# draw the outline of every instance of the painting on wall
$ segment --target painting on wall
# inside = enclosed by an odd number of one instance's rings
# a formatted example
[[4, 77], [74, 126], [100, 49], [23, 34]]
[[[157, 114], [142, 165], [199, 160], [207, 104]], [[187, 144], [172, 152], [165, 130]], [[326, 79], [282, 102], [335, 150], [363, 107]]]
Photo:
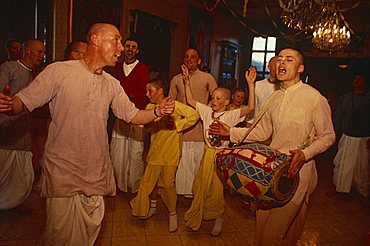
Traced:
[[109, 23], [115, 25], [118, 29], [120, 25], [121, 4], [121, 0], [70, 0], [70, 3], [72, 15], [70, 31], [70, 41], [75, 40], [85, 40], [89, 27], [94, 24], [100, 22]]
[[189, 47], [194, 48], [198, 50], [202, 60], [200, 68], [203, 70], [209, 71], [210, 66], [211, 66], [210, 62], [211, 56], [211, 38], [213, 27], [213, 15], [199, 9], [193, 8], [189, 8]]

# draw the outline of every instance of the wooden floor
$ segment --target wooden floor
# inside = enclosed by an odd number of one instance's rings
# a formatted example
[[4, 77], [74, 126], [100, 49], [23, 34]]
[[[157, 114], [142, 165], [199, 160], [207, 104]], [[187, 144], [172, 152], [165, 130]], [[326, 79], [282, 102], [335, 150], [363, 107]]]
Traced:
[[[244, 245], [252, 245], [254, 233], [255, 216], [244, 208], [241, 198], [225, 189], [226, 210], [223, 231], [219, 237], [213, 237], [208, 234], [213, 225], [213, 221], [205, 221], [198, 232], [187, 232], [183, 219], [184, 213], [190, 207], [191, 200], [180, 196], [178, 202], [179, 223], [177, 233], [168, 233], [168, 213], [161, 201], [158, 205], [158, 214], [145, 221], [131, 216], [129, 202], [132, 198], [132, 194], [119, 193], [116, 197], [106, 197], [106, 213], [102, 228], [96, 245], [128, 245], [132, 246], [151, 245], [199, 245], [203, 246]], [[363, 206], [361, 197], [354, 192], [350, 194], [337, 194], [333, 196], [328, 196], [328, 192], [332, 191], [333, 187], [331, 183], [332, 177], [332, 154], [327, 153], [317, 158], [319, 174], [319, 183], [311, 199], [311, 205], [299, 245], [370, 245], [370, 209]], [[39, 240], [43, 230], [45, 218], [45, 200], [39, 197], [38, 191], [32, 191], [28, 203], [33, 213], [28, 216], [18, 214], [16, 210], [0, 211], [0, 245], [39, 245]]]

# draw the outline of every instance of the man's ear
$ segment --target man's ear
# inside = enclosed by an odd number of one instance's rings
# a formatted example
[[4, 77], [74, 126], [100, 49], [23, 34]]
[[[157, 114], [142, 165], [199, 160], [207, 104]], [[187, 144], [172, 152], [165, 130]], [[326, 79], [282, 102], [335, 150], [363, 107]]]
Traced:
[[139, 53], [139, 49], [137, 49], [135, 54], [138, 54]]
[[304, 65], [300, 65], [298, 71], [299, 73], [303, 73], [304, 71]]
[[200, 59], [198, 59], [198, 63], [196, 64], [200, 65], [202, 60]]
[[24, 49], [25, 54], [30, 54], [31, 51], [30, 48], [27, 47], [25, 48]]
[[98, 46], [99, 44], [99, 39], [97, 35], [96, 34], [92, 34], [94, 35], [91, 35], [90, 40], [93, 45]]

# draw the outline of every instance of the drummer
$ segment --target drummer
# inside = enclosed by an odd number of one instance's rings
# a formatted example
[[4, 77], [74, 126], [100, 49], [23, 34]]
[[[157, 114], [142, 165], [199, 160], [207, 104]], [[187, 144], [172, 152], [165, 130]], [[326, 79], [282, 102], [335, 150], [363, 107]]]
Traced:
[[216, 88], [212, 93], [210, 106], [197, 102], [194, 98], [191, 91], [188, 69], [185, 65], [182, 65], [182, 70], [187, 102], [198, 111], [203, 122], [203, 132], [206, 145], [202, 160], [200, 164], [199, 170], [194, 180], [193, 187], [194, 198], [190, 208], [185, 214], [185, 220], [188, 230], [193, 231], [197, 231], [200, 227], [201, 223], [203, 219], [215, 219], [215, 223], [210, 235], [217, 236], [221, 233], [223, 222], [223, 217], [225, 206], [223, 195], [223, 185], [216, 173], [214, 166], [214, 159], [217, 149], [227, 147], [230, 142], [222, 139], [218, 136], [209, 135], [208, 128], [212, 122], [220, 120], [231, 126], [235, 125], [243, 120], [241, 117], [245, 116], [254, 109], [255, 100], [254, 95], [254, 84], [256, 77], [256, 72], [255, 68], [251, 68], [246, 72], [245, 77], [248, 82], [249, 94], [248, 106], [244, 106], [238, 109], [232, 110], [227, 110], [227, 106], [230, 102], [231, 96], [230, 90], [226, 88]]
[[[288, 177], [299, 175], [300, 181], [296, 192], [291, 201], [285, 206], [268, 210], [256, 210], [256, 231], [255, 235], [256, 245], [296, 245], [301, 235], [308, 207], [309, 196], [313, 191], [317, 182], [317, 173], [313, 157], [328, 149], [335, 142], [335, 136], [332, 125], [330, 108], [325, 98], [317, 90], [301, 81], [300, 76], [304, 69], [303, 55], [297, 50], [290, 48], [285, 48], [279, 53], [276, 65], [277, 77], [282, 83], [280, 89], [273, 93], [275, 100], [257, 125], [246, 138], [245, 142], [253, 142], [267, 140], [271, 135], [272, 141], [270, 146], [282, 152], [293, 156], [288, 172]], [[246, 128], [229, 127], [222, 123], [213, 124], [210, 130], [211, 134], [219, 134], [223, 136], [230, 136], [230, 141], [239, 142], [245, 137]]]

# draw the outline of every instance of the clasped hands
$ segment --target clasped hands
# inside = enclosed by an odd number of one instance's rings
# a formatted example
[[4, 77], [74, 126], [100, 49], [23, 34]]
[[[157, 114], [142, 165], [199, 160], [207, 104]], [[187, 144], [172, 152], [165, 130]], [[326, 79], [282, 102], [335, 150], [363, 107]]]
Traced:
[[2, 94], [0, 91], [0, 113], [4, 113], [9, 112], [13, 110], [13, 105], [12, 98], [9, 96], [10, 92], [10, 88], [8, 84], [6, 87], [5, 85], [4, 91]]
[[[293, 178], [299, 171], [307, 160], [302, 150], [295, 149], [293, 150], [289, 150], [289, 152], [292, 156], [292, 158], [288, 171], [288, 178]], [[209, 133], [213, 135], [219, 135], [225, 137], [230, 137], [230, 131], [231, 127], [224, 123], [220, 121], [215, 121], [210, 125], [209, 129]]]
[[169, 96], [168, 95], [158, 106], [158, 110], [159, 116], [167, 115], [171, 115], [174, 111], [175, 105], [175, 101]]

